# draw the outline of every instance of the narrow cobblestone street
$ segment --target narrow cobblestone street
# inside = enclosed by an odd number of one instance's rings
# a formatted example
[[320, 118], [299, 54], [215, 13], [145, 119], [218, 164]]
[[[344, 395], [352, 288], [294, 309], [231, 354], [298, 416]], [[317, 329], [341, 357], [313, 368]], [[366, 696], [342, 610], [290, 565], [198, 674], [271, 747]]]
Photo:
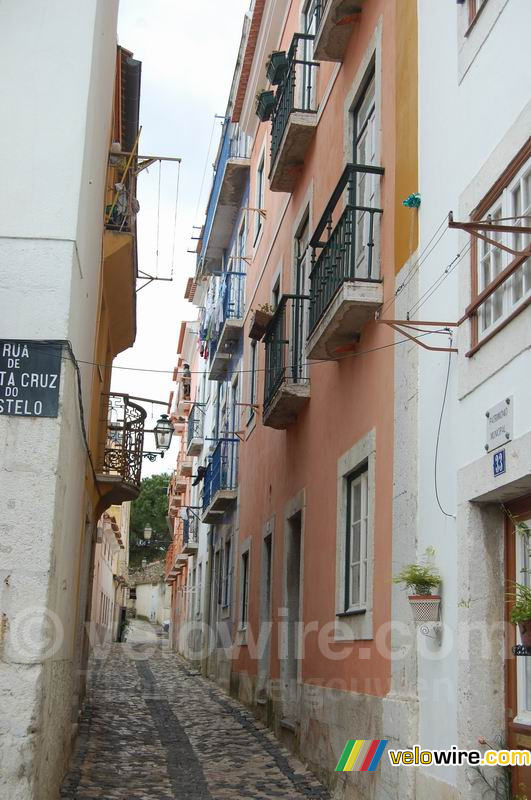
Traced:
[[94, 659], [89, 682], [87, 699], [81, 720], [77, 747], [61, 792], [61, 798], [91, 800], [142, 798], [146, 800], [206, 800], [210, 798], [273, 798], [326, 800], [330, 795], [307, 769], [282, 747], [268, 729], [259, 723], [245, 707], [227, 696], [220, 688], [203, 678], [159, 640], [148, 642], [130, 641], [125, 644], [113, 644], [102, 659]]

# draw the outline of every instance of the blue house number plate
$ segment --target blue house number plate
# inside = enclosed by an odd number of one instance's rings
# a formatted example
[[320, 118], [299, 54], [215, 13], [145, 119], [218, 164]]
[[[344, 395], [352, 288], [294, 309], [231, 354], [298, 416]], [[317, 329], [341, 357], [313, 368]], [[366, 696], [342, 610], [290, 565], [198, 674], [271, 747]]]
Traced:
[[498, 451], [493, 454], [493, 472], [494, 478], [506, 472], [506, 453], [505, 449], [501, 449], [503, 450]]

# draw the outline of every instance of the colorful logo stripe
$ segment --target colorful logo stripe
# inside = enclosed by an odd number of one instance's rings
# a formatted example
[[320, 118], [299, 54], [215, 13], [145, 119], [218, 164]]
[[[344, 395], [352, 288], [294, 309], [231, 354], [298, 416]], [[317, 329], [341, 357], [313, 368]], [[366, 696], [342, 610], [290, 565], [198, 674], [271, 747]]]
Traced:
[[348, 740], [341, 757], [336, 767], [335, 771], [374, 771], [379, 763], [388, 740]]

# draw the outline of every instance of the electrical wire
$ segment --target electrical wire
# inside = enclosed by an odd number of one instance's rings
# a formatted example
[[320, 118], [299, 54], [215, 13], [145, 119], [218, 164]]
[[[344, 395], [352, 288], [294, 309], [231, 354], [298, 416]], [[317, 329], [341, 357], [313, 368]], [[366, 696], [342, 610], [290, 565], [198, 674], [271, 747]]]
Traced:
[[[438, 465], [438, 456], [441, 430], [443, 417], [446, 401], [449, 382], [451, 360], [452, 352], [448, 352], [448, 362], [445, 385], [437, 432], [434, 462], [434, 486], [437, 503], [442, 514], [455, 520], [456, 516], [448, 512], [442, 506], [439, 495], [437, 475]], [[449, 346], [452, 347], [452, 336], [450, 333], [449, 340]]]
[[[425, 331], [417, 336], [401, 339], [384, 345], [380, 345], [366, 350], [343, 354], [334, 359], [317, 359], [309, 361], [309, 366], [334, 363], [351, 358], [358, 357], [390, 348], [402, 343], [406, 343], [414, 339], [419, 339], [434, 334], [447, 333], [447, 329], [442, 328], [428, 331]], [[107, 369], [173, 375], [174, 370], [137, 367], [120, 366], [111, 364], [107, 364], [77, 359], [77, 363]], [[239, 371], [243, 374], [250, 373], [268, 372], [266, 368], [253, 370], [249, 369]], [[190, 371], [190, 375], [203, 375], [204, 371], [198, 370], [196, 371]]]
[[415, 261], [411, 266], [410, 270], [402, 283], [398, 286], [393, 294], [383, 305], [380, 314], [383, 315], [389, 306], [393, 303], [397, 296], [409, 283], [418, 271], [422, 264], [435, 248], [449, 229], [445, 228], [431, 249], [427, 252], [430, 246], [441, 230], [449, 218], [445, 215], [436, 230]]
[[214, 131], [217, 119], [218, 119], [217, 115], [214, 115], [213, 123], [211, 131], [210, 136], [207, 153], [205, 161], [203, 173], [195, 212], [194, 219], [196, 219], [198, 214], [202, 195], [203, 191], [204, 183], [208, 166]]
[[78, 407], [82, 437], [85, 449], [87, 454], [98, 495], [102, 496], [98, 485], [97, 476], [92, 457], [89, 445], [85, 419], [82, 391], [82, 383], [81, 372], [79, 366], [79, 362], [74, 353], [72, 343], [68, 340], [42, 340], [39, 344], [49, 345], [55, 349], [58, 345], [67, 350], [68, 354], [68, 358], [64, 358], [61, 354], [61, 360], [68, 361], [73, 364], [76, 374], [77, 395]]
[[410, 315], [417, 313], [420, 309], [435, 292], [439, 289], [442, 284], [469, 252], [471, 247], [468, 243], [462, 252], [456, 254], [456, 255], [443, 271], [406, 313], [409, 320]]
[[181, 163], [178, 161], [177, 166], [176, 192], [175, 201], [174, 221], [173, 232], [173, 236], [172, 253], [171, 268], [170, 277], [173, 279], [175, 258], [176, 238], [177, 223], [178, 209], [179, 193], [180, 177]]

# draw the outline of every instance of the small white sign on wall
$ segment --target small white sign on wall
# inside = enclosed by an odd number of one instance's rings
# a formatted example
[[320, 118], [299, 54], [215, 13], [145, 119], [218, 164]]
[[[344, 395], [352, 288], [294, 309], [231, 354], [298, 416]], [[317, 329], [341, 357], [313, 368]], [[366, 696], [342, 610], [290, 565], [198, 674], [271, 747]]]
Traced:
[[513, 438], [513, 397], [511, 396], [487, 410], [486, 414], [487, 424], [487, 440], [485, 446], [485, 450], [489, 452], [498, 448], [506, 444]]

